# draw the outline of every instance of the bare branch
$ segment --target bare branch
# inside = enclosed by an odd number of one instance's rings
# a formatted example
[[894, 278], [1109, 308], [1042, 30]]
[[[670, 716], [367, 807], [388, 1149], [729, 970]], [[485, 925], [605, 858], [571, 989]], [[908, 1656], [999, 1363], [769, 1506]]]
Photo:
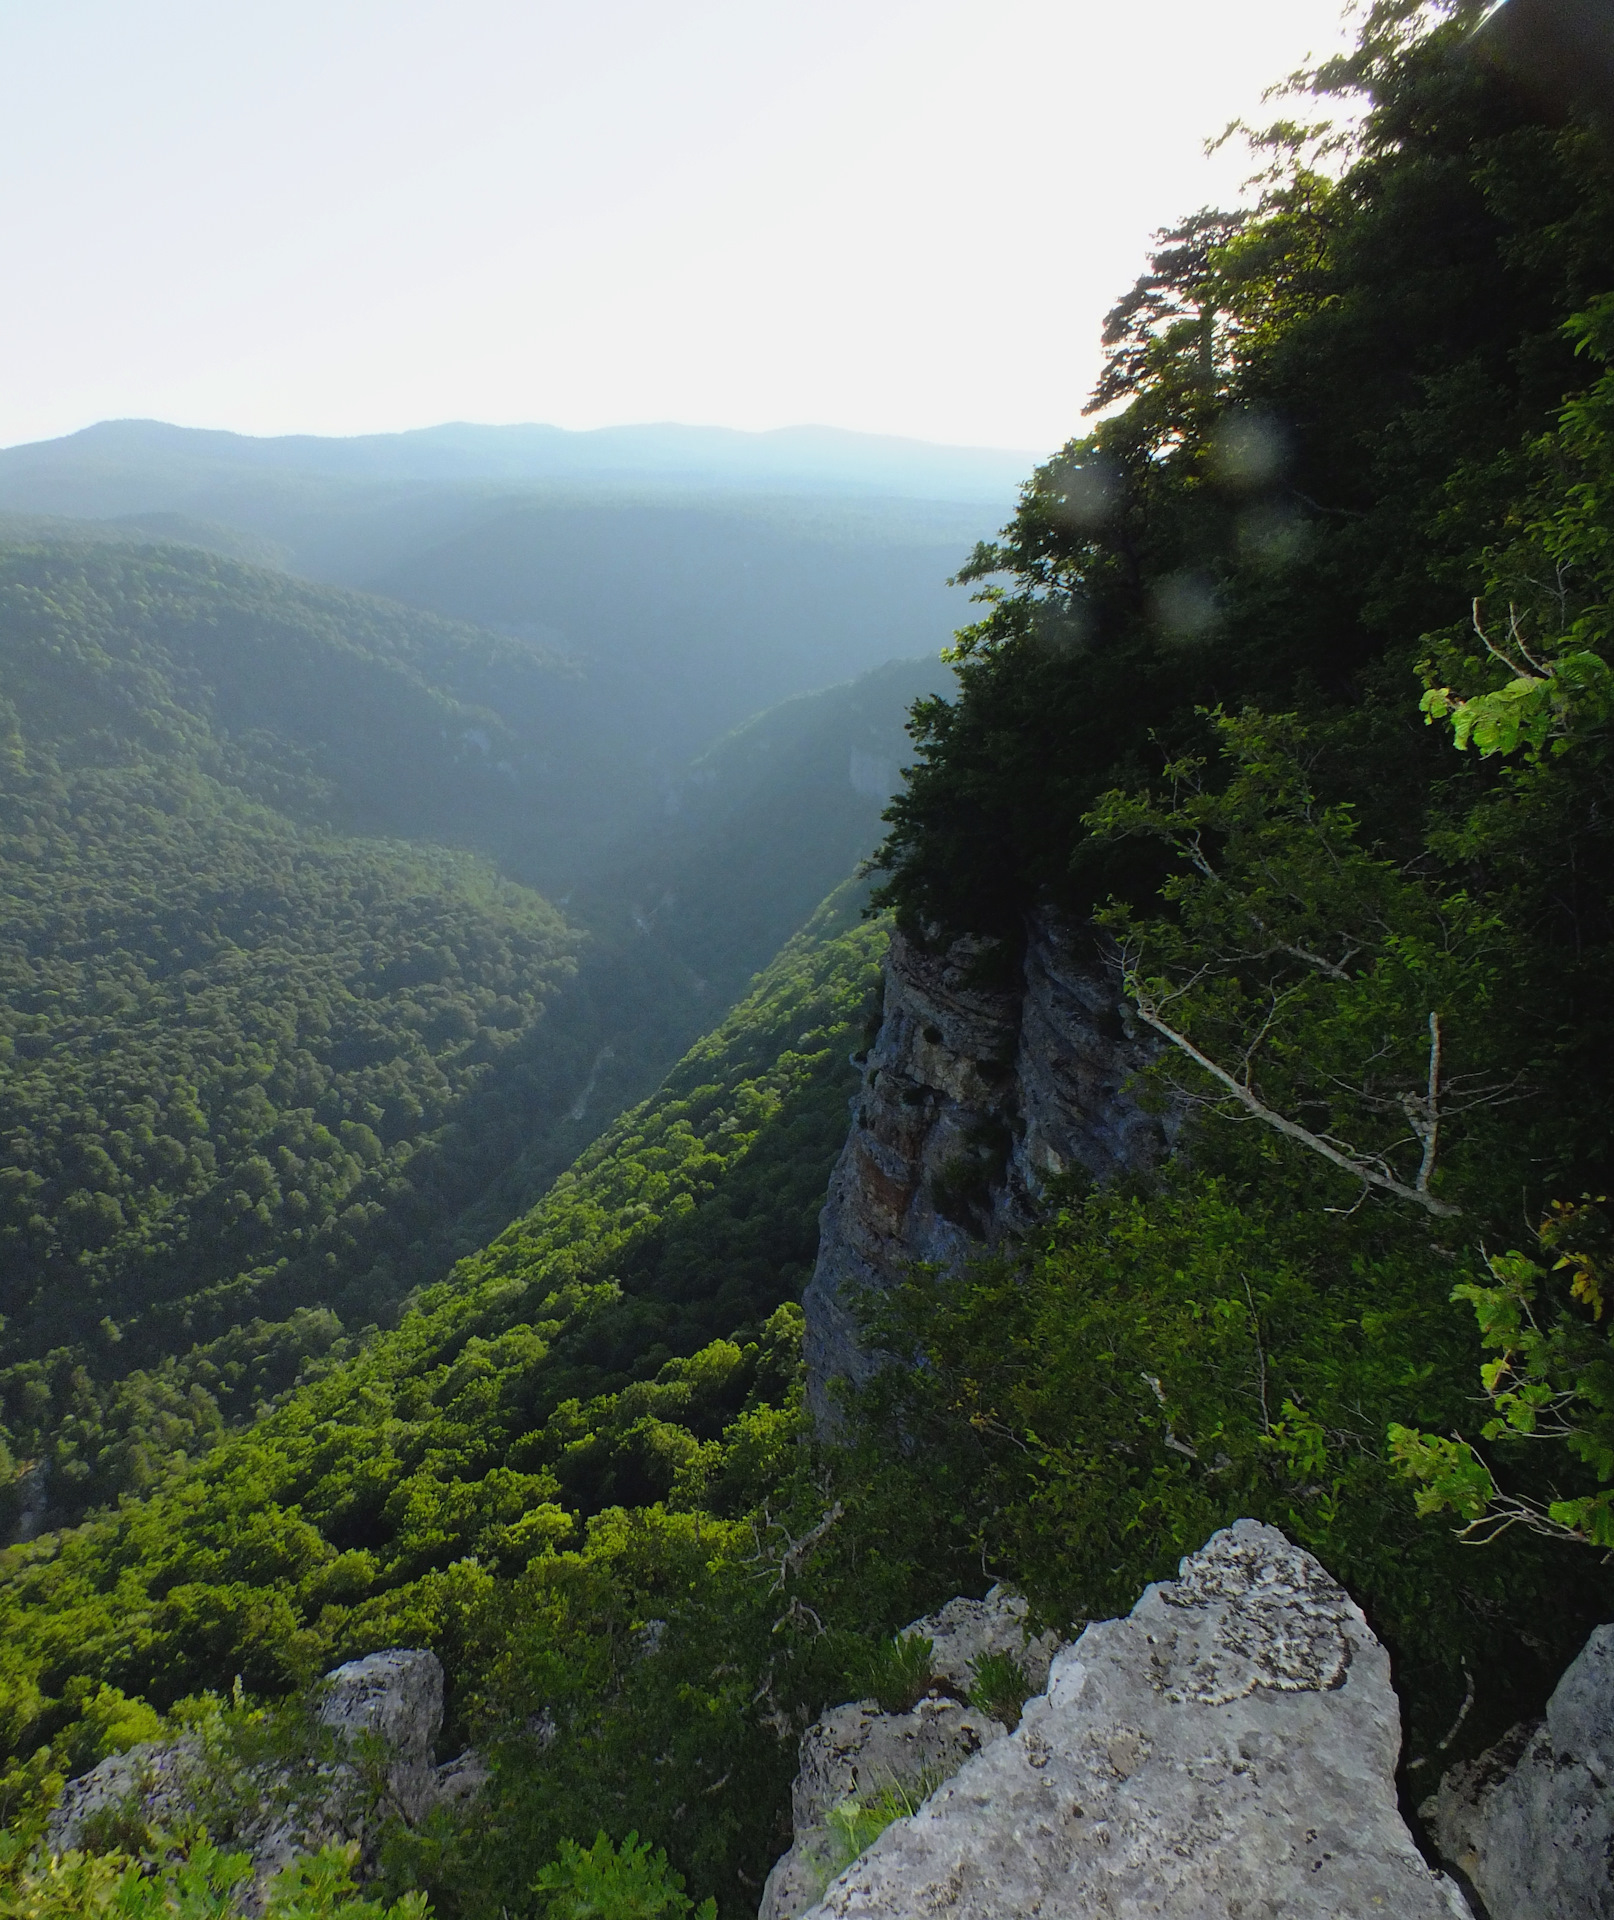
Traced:
[[[1328, 977], [1343, 983], [1349, 981], [1350, 977], [1343, 964], [1337, 964], [1320, 955], [1315, 954], [1297, 945], [1280, 942], [1276, 950], [1285, 953], [1322, 972]], [[1356, 946], [1351, 946], [1344, 957], [1347, 962], [1361, 949]]]
[[[1186, 1035], [1168, 1025], [1141, 994], [1135, 976], [1124, 983], [1142, 1021], [1217, 1081], [1256, 1118], [1280, 1134], [1299, 1143], [1362, 1182], [1420, 1206], [1440, 1217], [1458, 1216], [1461, 1210], [1429, 1193], [1426, 1180], [1434, 1165], [1425, 1137], [1425, 1166], [1420, 1168], [1420, 1185], [1410, 1186], [1395, 1178], [1382, 1163], [1342, 1148], [1271, 1108], [1246, 1084], [1205, 1055]], [[1434, 1015], [1437, 1051], [1432, 1071], [1438, 1078], [1438, 1023]], [[1430, 1137], [1437, 1133], [1438, 1121], [1430, 1120]]]
[[1517, 658], [1495, 645], [1485, 631], [1480, 614], [1480, 601], [1477, 597], [1471, 605], [1474, 630], [1490, 654], [1511, 672], [1522, 677], [1528, 672], [1541, 680], [1550, 677], [1548, 668], [1534, 658], [1523, 641], [1522, 626], [1516, 607], [1510, 603], [1507, 644], [1516, 651]]
[[1462, 1665], [1466, 1683], [1465, 1698], [1451, 1727], [1445, 1736], [1431, 1752], [1406, 1764], [1406, 1771], [1410, 1773], [1429, 1764], [1431, 1760], [1447, 1750], [1462, 1727], [1475, 1702], [1476, 1692], [1473, 1677], [1466, 1662]]
[[1430, 1041], [1426, 1095], [1421, 1105], [1412, 1094], [1403, 1095], [1403, 1102], [1409, 1121], [1422, 1144], [1422, 1153], [1414, 1187], [1421, 1193], [1426, 1193], [1437, 1155], [1440, 1117], [1439, 1099], [1442, 1046], [1442, 1037], [1438, 1013], [1432, 1010], [1428, 1017]]
[[799, 1573], [814, 1550], [845, 1513], [843, 1505], [838, 1499], [818, 1523], [799, 1538], [792, 1539], [786, 1527], [771, 1516], [765, 1504], [763, 1511], [769, 1533], [776, 1531], [785, 1536], [782, 1551], [766, 1546], [754, 1515], [751, 1521], [756, 1552], [747, 1557], [748, 1563], [758, 1568], [758, 1577], [771, 1579], [770, 1592], [782, 1592], [788, 1581]]

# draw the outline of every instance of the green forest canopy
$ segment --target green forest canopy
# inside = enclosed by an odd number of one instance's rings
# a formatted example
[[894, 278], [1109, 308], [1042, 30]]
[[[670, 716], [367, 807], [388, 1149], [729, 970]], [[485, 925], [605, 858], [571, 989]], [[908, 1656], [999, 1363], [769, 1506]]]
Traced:
[[[609, 1801], [626, 1825], [665, 1829], [678, 1774], [624, 1775], [623, 1752], [645, 1733], [609, 1696], [649, 1611], [699, 1600], [702, 1631], [744, 1642], [756, 1609], [733, 1610], [734, 1569], [709, 1555], [750, 1537], [743, 1518], [795, 1455], [799, 1293], [812, 1261], [824, 1184], [844, 1133], [850, 1051], [868, 1022], [884, 930], [857, 921], [859, 895], [846, 888], [765, 972], [752, 995], [683, 1061], [654, 1100], [624, 1116], [532, 1212], [424, 1296], [415, 1312], [260, 1421], [109, 1515], [9, 1551], [0, 1562], [6, 1747], [21, 1766], [85, 1765], [125, 1695], [167, 1706], [231, 1673], [271, 1696], [358, 1652], [389, 1644], [436, 1645], [450, 1665], [459, 1724], [516, 1744], [517, 1831], [490, 1817], [486, 1874], [517, 1872], [538, 1831], [556, 1845]], [[787, 1750], [749, 1714], [748, 1665], [680, 1735], [689, 1765], [721, 1774], [726, 1741], [742, 1740], [780, 1792], [791, 1772]], [[775, 1799], [763, 1792], [752, 1806], [726, 1807], [700, 1848], [705, 1877], [767, 1867]], [[547, 1761], [541, 1815], [521, 1794], [522, 1725], [540, 1705], [564, 1723], [566, 1738]], [[541, 1639], [546, 1681], [514, 1672], [504, 1623], [513, 1606]]]
[[1534, 1710], [1611, 1596], [1604, 1561], [1614, 1460], [1608, 1192], [1614, 549], [1614, 157], [1595, 126], [1541, 109], [1471, 38], [1482, 7], [1380, 2], [1356, 51], [1314, 81], [1367, 107], [1337, 165], [1293, 126], [1270, 136], [1271, 180], [1256, 210], [1183, 222], [1110, 322], [1104, 422], [1035, 475], [1003, 540], [971, 563], [993, 598], [960, 645], [958, 697], [919, 709], [920, 769], [893, 810], [886, 897], [920, 939], [989, 934], [1010, 974], [1028, 907], [1100, 915], [1128, 997], [1162, 1044], [1154, 1091], [1189, 1104], [1186, 1155], [1162, 1174], [1086, 1194], [1067, 1181], [1039, 1230], [952, 1273], [919, 1272], [871, 1312], [871, 1339], [903, 1357], [862, 1398], [849, 1447], [815, 1454], [796, 1415], [793, 1307], [879, 953], [879, 929], [828, 921], [786, 954], [730, 1022], [539, 1207], [398, 1326], [140, 1500], [6, 1556], [5, 1643], [18, 1804], [119, 1737], [135, 1693], [161, 1704], [240, 1669], [265, 1692], [387, 1640], [437, 1645], [451, 1668], [456, 1720], [496, 1757], [495, 1786], [472, 1830], [395, 1835], [390, 1886], [425, 1883], [450, 1914], [521, 1910], [533, 1872], [566, 1838], [647, 1833], [725, 1914], [747, 1912], [780, 1845], [795, 1728], [867, 1678], [868, 1640], [950, 1593], [1010, 1578], [1056, 1623], [1114, 1610], [1237, 1513], [1274, 1519], [1346, 1582], [1392, 1650], [1406, 1713], [1409, 1799], [1473, 1680], [1475, 1705], [1443, 1766]]
[[523, 865], [521, 837], [566, 832], [519, 778], [562, 672], [536, 650], [381, 602], [300, 584], [192, 550], [49, 547], [0, 551], [5, 761], [0, 766], [0, 881], [10, 906], [0, 942], [0, 1240], [7, 1275], [0, 1338], [0, 1445], [17, 1467], [43, 1461], [29, 1497], [65, 1519], [149, 1483], [174, 1453], [194, 1453], [324, 1362], [523, 1209], [622, 1105], [640, 1095], [873, 843], [882, 793], [853, 790], [847, 743], [865, 743], [896, 776], [902, 709], [928, 670], [902, 667], [795, 702], [713, 750], [687, 780], [684, 812], [595, 877], [574, 908], [590, 937], [469, 850]]

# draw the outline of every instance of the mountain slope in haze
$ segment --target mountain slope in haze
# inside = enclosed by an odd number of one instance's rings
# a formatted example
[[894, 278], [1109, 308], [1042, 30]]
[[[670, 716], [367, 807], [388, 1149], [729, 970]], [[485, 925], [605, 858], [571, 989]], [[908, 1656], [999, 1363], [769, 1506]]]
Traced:
[[190, 546], [260, 567], [290, 572], [291, 552], [281, 544], [252, 533], [176, 513], [154, 512], [109, 519], [78, 519], [41, 513], [0, 511], [0, 545], [12, 546], [45, 543]]
[[746, 958], [773, 954], [802, 921], [805, 901], [824, 897], [874, 851], [884, 807], [901, 785], [901, 770], [911, 750], [906, 724], [913, 702], [945, 691], [953, 676], [940, 657], [895, 661], [842, 685], [794, 697], [748, 720], [691, 761], [676, 785], [669, 785], [660, 819], [647, 827], [629, 854], [569, 895], [571, 907], [588, 918], [591, 903], [607, 894], [625, 905], [645, 932], [726, 999], [742, 989]]
[[[498, 710], [520, 739], [521, 752], [489, 751], [489, 768], [503, 758], [561, 831], [526, 835], [519, 873], [547, 891], [564, 892], [641, 833], [681, 777], [683, 763], [729, 729], [787, 697], [843, 681], [895, 658], [937, 654], [969, 611], [967, 596], [947, 584], [960, 559], [1001, 523], [1013, 493], [1001, 462], [979, 469], [993, 478], [954, 497], [869, 450], [857, 436], [710, 436], [717, 465], [683, 462], [676, 449], [708, 444], [691, 429], [624, 430], [609, 439], [625, 466], [542, 451], [596, 440], [534, 429], [536, 453], [522, 453], [524, 430], [467, 429], [365, 441], [263, 441], [135, 423], [113, 423], [58, 442], [0, 452], [0, 521], [34, 537], [182, 541], [406, 603], [534, 645], [566, 664], [566, 681], [545, 686], [540, 715], [523, 694]], [[947, 469], [944, 450], [917, 448], [912, 459]], [[111, 516], [63, 523], [63, 512]], [[516, 860], [514, 828], [500, 858]]]
[[809, 511], [802, 503], [603, 501], [544, 501], [501, 507], [362, 585], [372, 592], [557, 648], [579, 675], [576, 712], [608, 755], [626, 792], [655, 786], [717, 735], [778, 701], [899, 658], [938, 653], [969, 607], [945, 582], [966, 544], [964, 523], [950, 525], [945, 539], [919, 519], [894, 513], [876, 520], [866, 508]]
[[0, 508], [100, 518], [155, 509], [186, 510], [193, 496], [264, 475], [409, 486], [508, 483], [687, 488], [825, 494], [875, 494], [925, 500], [1008, 504], [1033, 460], [1031, 453], [944, 445], [826, 428], [800, 427], [758, 433], [667, 424], [572, 431], [544, 425], [487, 426], [451, 424], [405, 432], [340, 438], [307, 435], [264, 437], [178, 427], [153, 420], [106, 421], [58, 439], [0, 449]]

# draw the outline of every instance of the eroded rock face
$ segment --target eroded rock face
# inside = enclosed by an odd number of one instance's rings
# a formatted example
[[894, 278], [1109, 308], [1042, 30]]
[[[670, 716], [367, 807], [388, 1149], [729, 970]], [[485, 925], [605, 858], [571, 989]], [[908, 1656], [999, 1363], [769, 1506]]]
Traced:
[[[383, 1755], [379, 1802], [360, 1771], [344, 1758], [317, 1768], [311, 1780], [266, 1767], [251, 1775], [253, 1805], [231, 1809], [239, 1828], [235, 1844], [252, 1854], [254, 1883], [246, 1910], [259, 1911], [269, 1883], [292, 1859], [335, 1841], [372, 1840], [382, 1821], [397, 1814], [415, 1824], [436, 1806], [458, 1804], [474, 1796], [489, 1775], [474, 1751], [438, 1768], [431, 1758], [443, 1715], [443, 1671], [435, 1653], [395, 1648], [335, 1668], [322, 1683], [315, 1707], [316, 1721], [339, 1737], [342, 1753], [375, 1739]], [[212, 1812], [209, 1757], [198, 1737], [144, 1744], [106, 1759], [67, 1787], [47, 1826], [48, 1845], [59, 1851], [79, 1845], [96, 1816], [132, 1815], [153, 1828], [171, 1828]]]
[[1079, 960], [1070, 937], [1049, 920], [1031, 924], [1020, 985], [1011, 992], [975, 983], [980, 944], [965, 939], [941, 956], [927, 955], [896, 933], [887, 957], [882, 1025], [868, 1054], [849, 1138], [830, 1182], [815, 1272], [805, 1292], [807, 1396], [822, 1429], [836, 1426], [833, 1379], [863, 1380], [871, 1369], [845, 1302], [853, 1289], [890, 1287], [914, 1260], [956, 1265], [974, 1248], [1029, 1225], [1049, 1179], [1077, 1167], [1099, 1178], [1157, 1162], [1167, 1147], [1166, 1129], [1127, 1092], [1128, 1082], [1151, 1056], [1128, 1027], [1113, 979], [1096, 959]]
[[1614, 1915], [1614, 1624], [1596, 1629], [1549, 1699], [1544, 1722], [1518, 1727], [1480, 1758], [1451, 1769], [1420, 1812], [1443, 1857], [1466, 1876], [1494, 1920], [1605, 1920]]
[[814, 1904], [845, 1863], [828, 1820], [834, 1808], [893, 1788], [918, 1800], [954, 1774], [969, 1758], [1008, 1731], [1000, 1721], [965, 1704], [980, 1659], [1003, 1653], [1019, 1662], [1033, 1691], [1045, 1688], [1051, 1658], [1061, 1642], [1052, 1632], [1034, 1637], [1027, 1632], [1027, 1602], [998, 1586], [981, 1600], [959, 1597], [902, 1630], [932, 1641], [933, 1692], [910, 1712], [890, 1715], [873, 1700], [846, 1703], [827, 1714], [802, 1736], [799, 1769], [792, 1793], [793, 1846], [769, 1874], [758, 1920], [794, 1920]]
[[903, 1633], [928, 1638], [933, 1643], [932, 1674], [965, 1696], [973, 1684], [977, 1664], [986, 1655], [1001, 1654], [1015, 1659], [1024, 1671], [1031, 1693], [1041, 1693], [1046, 1687], [1050, 1661], [1062, 1642], [1054, 1632], [1032, 1637], [1027, 1627], [1028, 1603], [1002, 1586], [994, 1586], [982, 1600], [955, 1598], [933, 1613], [913, 1622]]
[[1355, 1605], [1317, 1563], [1269, 1527], [1243, 1520], [1183, 1561], [1179, 1581], [1151, 1587], [1126, 1619], [1095, 1624], [1053, 1661], [1047, 1695], [1028, 1704], [1019, 1730], [985, 1746], [910, 1819], [898, 1820], [832, 1885], [812, 1916], [996, 1920], [1036, 1914], [1040, 1920], [1369, 1920], [1470, 1920], [1456, 1885], [1426, 1866], [1397, 1812], [1393, 1776], [1401, 1735], [1386, 1655]]

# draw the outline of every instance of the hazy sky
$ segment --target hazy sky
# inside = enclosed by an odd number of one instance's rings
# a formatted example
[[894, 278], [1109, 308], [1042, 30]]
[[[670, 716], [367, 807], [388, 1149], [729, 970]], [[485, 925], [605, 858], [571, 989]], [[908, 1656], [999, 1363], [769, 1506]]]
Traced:
[[1237, 192], [1239, 157], [1203, 158], [1201, 143], [1304, 57], [1339, 40], [1335, 0], [539, 0], [0, 0], [0, 444], [52, 436], [106, 417], [147, 416], [258, 433], [376, 431], [457, 419], [585, 426], [670, 419], [754, 428], [807, 422], [1041, 451], [1070, 436], [1095, 373], [1101, 316], [1136, 274], [1149, 231], [1185, 210]]

